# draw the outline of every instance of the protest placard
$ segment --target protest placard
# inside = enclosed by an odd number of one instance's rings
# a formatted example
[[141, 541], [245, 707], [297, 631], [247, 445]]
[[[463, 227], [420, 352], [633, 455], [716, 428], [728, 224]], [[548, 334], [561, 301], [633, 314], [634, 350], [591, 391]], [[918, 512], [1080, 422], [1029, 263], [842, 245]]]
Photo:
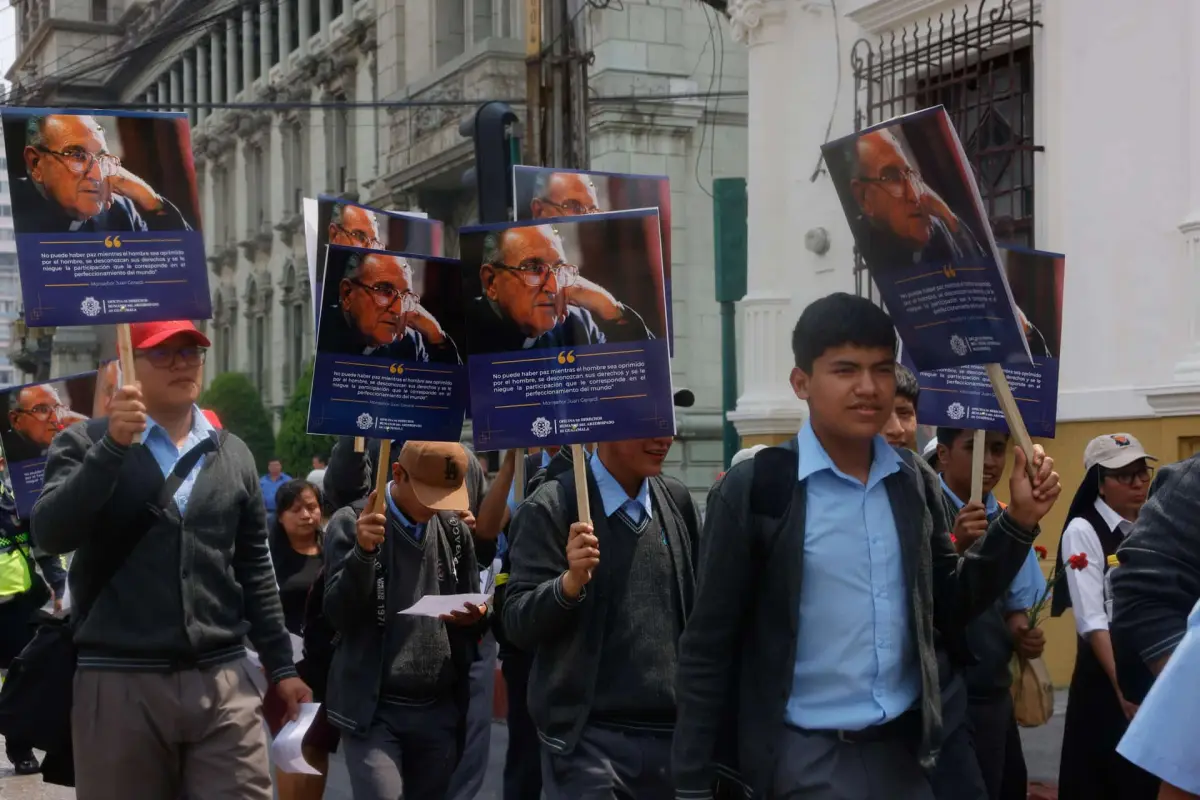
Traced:
[[662, 175], [625, 174], [518, 165], [513, 167], [515, 218], [519, 221], [574, 216], [614, 211], [657, 208], [659, 212], [661, 258], [663, 266], [663, 288], [666, 299], [668, 343], [673, 353], [673, 333], [671, 219], [671, 192], [668, 176]]
[[211, 304], [187, 114], [171, 114], [4, 107], [0, 112], [6, 150], [25, 320], [31, 327], [112, 324], [173, 319], [208, 319], [211, 315]]
[[433, 441], [459, 441], [466, 408], [466, 370], [462, 364], [458, 343], [464, 339], [461, 271], [457, 261], [412, 254], [329, 245], [308, 419], [309, 433]]
[[971, 167], [946, 112], [940, 106], [896, 118], [826, 145], [821, 149], [857, 246], [914, 363], [924, 370], [985, 363], [1029, 364], [1030, 354]]
[[386, 211], [323, 195], [314, 200], [305, 199], [304, 206], [308, 271], [315, 313], [320, 311], [320, 304], [315, 300], [323, 294], [322, 284], [328, 245], [373, 249], [441, 257], [444, 253], [443, 222], [429, 219], [423, 212], [404, 212]]
[[475, 449], [488, 450], [672, 435], [675, 427], [663, 284], [658, 211], [647, 209], [463, 228], [460, 236], [467, 323], [467, 343]]
[[[1006, 275], [1016, 301], [1022, 326], [1032, 354], [1032, 364], [1010, 364], [1002, 367], [1028, 432], [1035, 437], [1053, 438], [1055, 433], [1065, 261], [1064, 255], [1016, 248], [1000, 247]], [[917, 410], [918, 423], [967, 429], [1009, 431], [1008, 426], [985, 367], [980, 364], [918, 373], [921, 390]], [[913, 369], [906, 347], [901, 360]]]
[[69, 425], [105, 414], [115, 386], [115, 362], [102, 366], [101, 371], [92, 371], [55, 379], [50, 381], [7, 388], [0, 392], [0, 439], [19, 515], [27, 518], [42, 488], [47, 451], [54, 436]]

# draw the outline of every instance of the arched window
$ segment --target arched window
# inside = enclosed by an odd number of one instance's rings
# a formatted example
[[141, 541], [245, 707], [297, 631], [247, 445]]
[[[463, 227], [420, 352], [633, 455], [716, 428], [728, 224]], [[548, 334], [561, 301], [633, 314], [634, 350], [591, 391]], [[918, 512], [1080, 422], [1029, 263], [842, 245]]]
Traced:
[[267, 364], [269, 364], [270, 331], [269, 284], [260, 292], [258, 284], [253, 275], [247, 278], [245, 294], [246, 316], [248, 324], [248, 353], [250, 360], [250, 377], [265, 399], [269, 400], [270, 394], [267, 378]]
[[307, 280], [299, 278], [294, 262], [290, 260], [285, 265], [283, 278], [280, 285], [281, 291], [281, 305], [283, 309], [285, 325], [286, 348], [285, 369], [284, 373], [285, 391], [288, 395], [293, 391], [302, 371], [306, 355], [310, 351], [309, 338], [312, 327], [312, 315], [309, 289]]

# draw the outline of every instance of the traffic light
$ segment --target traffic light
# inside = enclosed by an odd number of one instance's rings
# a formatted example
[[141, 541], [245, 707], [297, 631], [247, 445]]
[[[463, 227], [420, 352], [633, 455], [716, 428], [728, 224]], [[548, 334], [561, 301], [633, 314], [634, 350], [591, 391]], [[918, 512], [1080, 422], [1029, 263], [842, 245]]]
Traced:
[[473, 139], [475, 155], [475, 166], [464, 174], [464, 183], [475, 183], [478, 195], [479, 221], [483, 223], [500, 222], [510, 219], [510, 209], [512, 205], [512, 168], [520, 151], [518, 137], [515, 128], [518, 118], [509, 105], [493, 101], [481, 105], [475, 113], [460, 124], [460, 134]]

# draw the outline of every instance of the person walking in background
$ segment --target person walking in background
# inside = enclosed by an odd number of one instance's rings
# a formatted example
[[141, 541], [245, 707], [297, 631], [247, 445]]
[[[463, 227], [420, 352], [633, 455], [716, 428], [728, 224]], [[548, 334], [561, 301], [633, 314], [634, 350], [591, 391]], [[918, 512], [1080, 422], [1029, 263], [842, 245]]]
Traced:
[[[1011, 663], [1014, 650], [1027, 659], [1040, 657], [1044, 647], [1044, 635], [1040, 628], [1029, 629], [1027, 610], [1035, 604], [1046, 583], [1036, 556], [1032, 550], [1003, 596], [966, 626], [966, 641], [975, 663], [964, 669], [973, 753], [989, 800], [1023, 800], [1028, 792], [1027, 771], [1011, 695]], [[985, 434], [982, 483], [982, 502], [969, 502], [972, 480], [974, 431], [941, 427], [937, 432], [941, 486], [949, 512], [954, 514], [951, 532], [957, 552], [966, 556], [1004, 509], [992, 492], [1003, 474], [1010, 437], [1007, 432], [989, 431]], [[948, 771], [954, 774], [964, 766], [942, 755], [935, 775]]]
[[[322, 509], [319, 488], [305, 480], [292, 480], [280, 487], [276, 495], [277, 519], [269, 533], [269, 545], [287, 629], [294, 636], [305, 637], [306, 611], [313, 585], [322, 579], [323, 553]], [[324, 703], [326, 675], [310, 663], [307, 657], [295, 665], [300, 675], [312, 690], [314, 701], [322, 704], [304, 740], [303, 755], [308, 764], [320, 771], [320, 775], [295, 774], [276, 769], [275, 782], [279, 800], [320, 800], [324, 794], [330, 754], [338, 748], [338, 731], [328, 721]], [[274, 737], [286, 722], [287, 708], [273, 693], [264, 698], [264, 717]]]
[[374, 510], [375, 493], [353, 507], [338, 509], [330, 523], [324, 552], [328, 568], [324, 598], [324, 612], [342, 638], [333, 659], [328, 688], [328, 717], [346, 733], [342, 739], [355, 800], [395, 800], [403, 792], [405, 800], [445, 800], [465, 739], [470, 696], [469, 671], [490, 609], [472, 605], [439, 619], [400, 613], [425, 596], [479, 592], [479, 570], [467, 524], [457, 513], [469, 504], [466, 480], [469, 458], [464, 447], [455, 443], [409, 441], [400, 451], [380, 511]]
[[323, 455], [314, 455], [312, 458], [312, 468], [306, 478], [307, 482], [317, 487], [322, 487], [327, 466], [327, 458]]
[[244, 643], [248, 636], [293, 718], [312, 695], [296, 671], [268, 549], [263, 500], [251, 452], [236, 435], [215, 432], [196, 404], [209, 340], [188, 321], [135, 323], [129, 327], [139, 383], [122, 386], [111, 405], [109, 417], [70, 427], [53, 439], [46, 467], [44, 487], [31, 516], [34, 543], [52, 555], [76, 551], [68, 574], [76, 622], [74, 641], [78, 651], [71, 721], [78, 800], [174, 800], [181, 796], [211, 800], [270, 800], [272, 794], [262, 716], [263, 676], [247, 661]]
[[884, 426], [882, 433], [889, 444], [893, 446], [907, 449], [915, 452], [917, 448], [917, 405], [920, 393], [920, 388], [916, 375], [902, 364], [896, 363], [895, 370], [896, 393], [894, 398], [892, 412]]
[[1146, 500], [1153, 470], [1148, 462], [1153, 461], [1136, 438], [1123, 432], [1095, 437], [1084, 451], [1085, 476], [1071, 503], [1057, 557], [1058, 569], [1070, 559], [1077, 568], [1066, 570], [1066, 592], [1060, 583], [1053, 597], [1052, 614], [1057, 616], [1073, 606], [1078, 637], [1076, 659], [1069, 691], [1059, 773], [1059, 797], [1063, 800], [1151, 800], [1157, 796], [1159, 781], [1118, 753], [1116, 748], [1138, 708], [1123, 695], [1118, 681], [1104, 594], [1108, 560], [1134, 525]]
[[281, 486], [293, 479], [283, 471], [281, 459], [271, 458], [268, 463], [267, 473], [259, 478], [260, 487], [267, 516], [268, 530], [274, 525], [276, 513], [276, 494]]

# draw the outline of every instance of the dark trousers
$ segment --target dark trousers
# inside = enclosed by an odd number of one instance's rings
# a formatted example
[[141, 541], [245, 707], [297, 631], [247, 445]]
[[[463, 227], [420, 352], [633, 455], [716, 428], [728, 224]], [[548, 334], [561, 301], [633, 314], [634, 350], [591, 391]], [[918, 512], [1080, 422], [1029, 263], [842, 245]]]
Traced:
[[[35, 630], [32, 618], [38, 609], [34, 604], [32, 593], [25, 593], [0, 604], [0, 669], [7, 670], [11, 663], [31, 640]], [[23, 742], [7, 738], [5, 743], [6, 757], [13, 763], [33, 757], [32, 747]]]
[[633, 733], [586, 725], [573, 751], [565, 756], [543, 750], [542, 762], [544, 787], [550, 800], [672, 800], [675, 796], [670, 769], [672, 735], [664, 733]]
[[532, 656], [522, 652], [512, 651], [502, 662], [501, 666], [507, 690], [508, 706], [507, 712], [508, 746], [505, 759], [503, 785], [503, 800], [535, 800], [542, 795], [541, 748], [536, 729], [528, 710], [528, 682], [533, 660]]
[[786, 725], [782, 736], [772, 790], [768, 796], [776, 800], [934, 800], [933, 791], [919, 764], [915, 751], [915, 743], [899, 738], [860, 743], [848, 743], [827, 732], [803, 731]]
[[975, 749], [968, 710], [968, 698], [965, 684], [960, 674], [955, 674], [942, 690], [943, 738], [935, 769], [930, 775], [930, 783], [936, 800], [990, 800]]
[[458, 707], [451, 698], [429, 706], [411, 707], [380, 704], [370, 728], [364, 736], [343, 734], [342, 742], [354, 800], [396, 800], [403, 795], [404, 800], [445, 800], [457, 759], [457, 739]]
[[469, 673], [470, 694], [463, 754], [451, 779], [450, 786], [446, 796], [448, 800], [472, 800], [481, 791], [488, 767], [493, 710], [495, 675], [498, 647], [493, 635], [489, 632], [480, 643], [479, 656], [472, 664]]
[[997, 697], [984, 699], [971, 698], [969, 707], [974, 747], [990, 800], [1023, 800], [1028, 794], [1028, 777], [1018, 728], [1015, 719], [1011, 696], [1007, 691]]

